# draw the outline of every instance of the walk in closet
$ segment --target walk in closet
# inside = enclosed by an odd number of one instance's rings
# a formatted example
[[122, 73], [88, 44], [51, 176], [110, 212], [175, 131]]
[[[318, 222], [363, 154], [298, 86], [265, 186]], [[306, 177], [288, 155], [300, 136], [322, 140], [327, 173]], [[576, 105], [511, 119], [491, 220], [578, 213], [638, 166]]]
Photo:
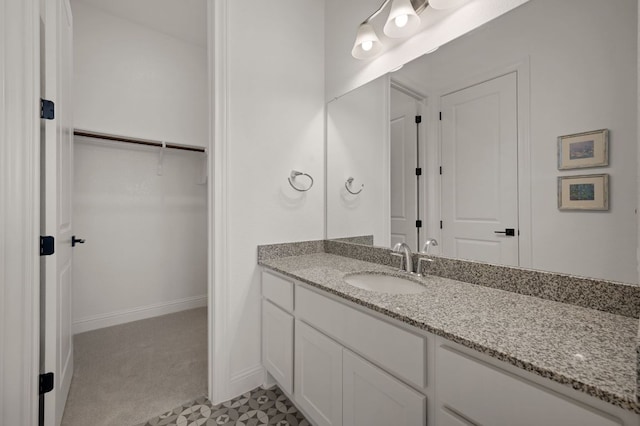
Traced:
[[76, 240], [73, 255], [71, 311], [75, 362], [74, 374], [62, 424], [72, 426], [83, 424], [134, 424], [207, 392], [207, 227], [208, 101], [206, 31], [206, 0], [72, 0], [74, 57], [73, 92], [74, 115], [73, 188], [73, 226]]

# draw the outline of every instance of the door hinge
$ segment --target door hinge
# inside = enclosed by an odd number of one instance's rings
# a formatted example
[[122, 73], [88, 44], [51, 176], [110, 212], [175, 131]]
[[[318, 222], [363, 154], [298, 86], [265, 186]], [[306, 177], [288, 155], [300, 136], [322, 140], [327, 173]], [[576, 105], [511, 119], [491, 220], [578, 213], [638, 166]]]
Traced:
[[439, 112], [439, 119], [441, 122], [442, 118], [442, 112]]
[[39, 394], [42, 395], [48, 393], [54, 389], [54, 375], [53, 371], [48, 373], [44, 373], [39, 376]]
[[443, 229], [443, 221], [440, 221], [440, 229]]
[[45, 256], [54, 254], [55, 246], [55, 241], [54, 237], [50, 236], [40, 236], [40, 254], [41, 256]]
[[421, 176], [422, 174], [422, 169], [420, 168], [416, 168], [415, 171], [416, 176]]
[[54, 102], [46, 99], [41, 99], [41, 101], [40, 118], [50, 120], [54, 119], [55, 111], [55, 107]]
[[422, 221], [420, 220], [416, 220], [416, 228], [421, 228], [422, 226]]
[[422, 117], [418, 115], [419, 116], [415, 116], [415, 122], [416, 124], [420, 124], [422, 120]]
[[439, 169], [439, 174], [442, 175], [443, 171], [442, 166], [440, 166]]

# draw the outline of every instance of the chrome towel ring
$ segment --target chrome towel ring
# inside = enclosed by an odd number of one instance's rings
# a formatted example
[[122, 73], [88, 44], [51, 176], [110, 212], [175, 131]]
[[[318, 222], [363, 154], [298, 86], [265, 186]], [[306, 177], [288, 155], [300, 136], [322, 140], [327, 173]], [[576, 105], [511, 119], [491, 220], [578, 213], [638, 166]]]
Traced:
[[[300, 192], [305, 192], [311, 189], [314, 183], [313, 177], [308, 174], [294, 170], [292, 170], [290, 174], [290, 177], [288, 177], [288, 180], [292, 188]], [[294, 184], [295, 179], [299, 176], [306, 176], [310, 181], [309, 185], [306, 189], [298, 187]]]
[[354, 179], [353, 177], [349, 177], [346, 181], [345, 183], [345, 187], [346, 189], [350, 194], [357, 195], [361, 193], [364, 187], [364, 184], [361, 184], [361, 186], [359, 190], [358, 191], [354, 191], [351, 189]]

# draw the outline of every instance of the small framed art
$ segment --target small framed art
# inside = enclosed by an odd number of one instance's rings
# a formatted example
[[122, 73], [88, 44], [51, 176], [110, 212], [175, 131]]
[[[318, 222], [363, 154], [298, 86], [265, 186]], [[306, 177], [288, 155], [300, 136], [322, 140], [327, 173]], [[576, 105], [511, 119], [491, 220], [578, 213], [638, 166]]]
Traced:
[[569, 176], [558, 177], [558, 210], [583, 210], [604, 211], [609, 210], [609, 174], [593, 174], [591, 175]]
[[608, 166], [609, 134], [608, 128], [594, 131], [563, 136], [558, 137], [558, 169], [561, 170]]

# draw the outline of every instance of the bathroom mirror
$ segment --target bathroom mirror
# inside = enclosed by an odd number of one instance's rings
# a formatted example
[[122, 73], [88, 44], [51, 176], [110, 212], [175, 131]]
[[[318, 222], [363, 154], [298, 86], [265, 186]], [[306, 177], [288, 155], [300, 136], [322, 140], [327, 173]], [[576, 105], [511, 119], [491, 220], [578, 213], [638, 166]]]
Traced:
[[[372, 235], [374, 245], [389, 247], [404, 240], [417, 252], [428, 238], [437, 238], [439, 245], [431, 249], [434, 254], [637, 284], [637, 169], [638, 165], [637, 106], [637, 1], [618, 0], [613, 4], [596, 0], [533, 0], [443, 47], [328, 103], [327, 111], [327, 239]], [[560, 169], [558, 137], [606, 129], [598, 139], [576, 135], [574, 151], [575, 168]], [[559, 189], [567, 177], [578, 177], [566, 198], [578, 207], [607, 198], [608, 209], [558, 209]], [[605, 155], [608, 165], [589, 166], [588, 157]], [[596, 179], [609, 183], [590, 192]], [[607, 175], [605, 179], [588, 175]], [[602, 152], [594, 152], [594, 143]]]

